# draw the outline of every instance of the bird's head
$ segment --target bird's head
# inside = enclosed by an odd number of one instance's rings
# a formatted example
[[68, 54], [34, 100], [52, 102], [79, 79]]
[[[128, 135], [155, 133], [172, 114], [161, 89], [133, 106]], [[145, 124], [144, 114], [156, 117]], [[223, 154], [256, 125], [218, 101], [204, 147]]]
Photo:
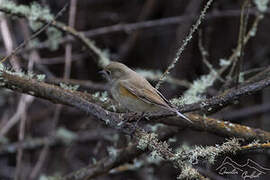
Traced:
[[117, 62], [111, 62], [110, 64], [105, 67], [103, 71], [101, 71], [102, 73], [108, 81], [115, 81], [119, 79], [124, 79], [129, 76], [132, 71], [132, 70], [125, 65], [121, 63]]

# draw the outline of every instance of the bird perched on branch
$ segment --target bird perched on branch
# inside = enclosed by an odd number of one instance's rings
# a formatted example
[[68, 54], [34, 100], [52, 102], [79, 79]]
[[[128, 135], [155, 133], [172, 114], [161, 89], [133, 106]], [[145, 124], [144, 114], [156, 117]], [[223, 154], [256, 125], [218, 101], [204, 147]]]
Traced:
[[125, 108], [133, 112], [140, 113], [151, 113], [168, 111], [175, 112], [179, 116], [190, 122], [193, 122], [190, 120], [176, 109], [177, 108], [172, 107], [166, 98], [157, 90], [143, 77], [125, 65], [121, 63], [117, 62], [112, 62], [106, 66], [102, 72], [107, 80], [111, 83], [110, 90], [113, 97], [117, 102]]

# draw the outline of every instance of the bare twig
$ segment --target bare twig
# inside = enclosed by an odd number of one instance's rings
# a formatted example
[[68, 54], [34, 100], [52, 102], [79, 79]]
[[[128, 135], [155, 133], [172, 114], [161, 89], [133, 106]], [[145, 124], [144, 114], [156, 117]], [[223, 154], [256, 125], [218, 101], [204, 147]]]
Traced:
[[[64, 79], [69, 79], [71, 71], [72, 52], [72, 45], [73, 44], [70, 43], [66, 44], [65, 51], [65, 64]], [[75, 22], [76, 12], [77, 0], [71, 0], [69, 14], [69, 21], [68, 25], [73, 28], [74, 28]], [[70, 38], [70, 36], [67, 37]]]
[[[19, 138], [18, 136], [19, 141], [22, 141], [23, 140], [25, 135], [25, 131], [26, 117], [25, 106], [19, 106], [19, 108], [23, 110], [20, 116], [19, 134]], [[16, 163], [15, 180], [19, 180], [21, 176], [22, 168], [23, 149], [24, 148], [19, 148], [17, 155]], [[23, 95], [22, 97], [24, 97]]]
[[[76, 38], [81, 42], [88, 48], [89, 52], [92, 52], [95, 58], [97, 56], [99, 60], [99, 65], [102, 67], [109, 63], [110, 60], [107, 57], [94, 43], [94, 42], [89, 39], [82, 33], [77, 31], [73, 28], [66, 25], [60, 22], [53, 20], [54, 21], [49, 21], [46, 18], [40, 17], [35, 20], [44, 24], [48, 24], [55, 27], [56, 28], [71, 35]], [[13, 16], [22, 17], [27, 19], [27, 15], [23, 13], [19, 12], [13, 12], [12, 9], [4, 8], [5, 7], [0, 7], [0, 11], [4, 12]]]
[[243, 108], [239, 110], [231, 110], [220, 113], [214, 117], [221, 117], [223, 119], [230, 120], [232, 122], [239, 122], [240, 120], [244, 120], [244, 118], [248, 118], [255, 117], [253, 118], [257, 117], [254, 115], [260, 115], [258, 114], [266, 113], [270, 111], [270, 103], [262, 103], [264, 104], [256, 105], [249, 107]]
[[15, 153], [20, 149], [18, 148], [22, 148], [26, 150], [36, 150], [47, 145], [51, 147], [58, 146], [69, 146], [71, 142], [72, 143], [77, 143], [104, 140], [109, 140], [105, 138], [107, 137], [105, 136], [111, 136], [111, 135], [116, 132], [107, 128], [98, 128], [98, 129], [90, 131], [72, 132], [74, 134], [73, 138], [69, 139], [69, 141], [66, 141], [65, 137], [60, 136], [59, 137], [57, 133], [52, 133], [49, 135], [45, 137], [26, 138], [22, 141], [15, 142], [1, 145], [0, 150], [0, 155], [11, 154]]
[[[24, 40], [24, 42], [23, 42], [8, 54], [8, 56], [4, 57], [0, 62], [1, 63], [2, 63], [6, 60], [8, 59], [14, 55], [22, 48], [34, 39], [42, 32], [50, 26], [54, 21], [55, 20], [48, 22], [46, 22], [46, 24], [44, 26], [39, 29], [33, 34], [31, 36], [29, 39]], [[57, 14], [55, 17], [56, 18], [62, 14], [62, 13], [65, 9], [67, 5], [67, 3]]]
[[[87, 37], [91, 37], [104, 35], [112, 33], [121, 32], [123, 31], [126, 32], [134, 31], [138, 29], [142, 29], [159, 27], [163, 26], [176, 25], [180, 24], [184, 22], [196, 19], [196, 14], [191, 14], [187, 15], [179, 16], [159, 19], [133, 23], [127, 24], [120, 24], [109, 26], [107, 26], [83, 32]], [[241, 14], [241, 10], [234, 10], [218, 11], [216, 10], [206, 15], [205, 19], [207, 20], [211, 20], [216, 18], [237, 17]], [[255, 9], [251, 9], [250, 12], [252, 15], [257, 14], [257, 10]], [[68, 41], [65, 37], [64, 42]], [[266, 13], [269, 13], [270, 11], [266, 11]]]
[[198, 28], [205, 16], [206, 12], [210, 6], [212, 4], [213, 0], [208, 0], [207, 4], [205, 5], [203, 10], [202, 10], [200, 15], [198, 19], [194, 25], [191, 29], [189, 33], [186, 37], [181, 46], [178, 50], [176, 54], [175, 58], [172, 63], [171, 63], [163, 74], [160, 78], [160, 79], [156, 86], [156, 89], [158, 89], [161, 84], [169, 73], [172, 68], [174, 68], [175, 65], [178, 61], [185, 48], [188, 44], [192, 38], [192, 36], [194, 33]]
[[31, 173], [29, 178], [32, 180], [32, 179], [36, 179], [36, 178], [38, 175], [44, 163], [49, 152], [49, 145], [47, 144], [45, 144], [45, 147], [41, 150], [38, 160]]
[[266, 69], [260, 72], [254, 76], [248, 79], [247, 82], [254, 82], [258, 81], [262, 79], [264, 79], [270, 76], [270, 67], [267, 67]]
[[[134, 32], [125, 40], [125, 42], [120, 46], [119, 50], [119, 54], [121, 58], [121, 59], [125, 59], [128, 54], [132, 48], [133, 48], [137, 41], [139, 36], [140, 36], [141, 32], [142, 31], [138, 30]], [[139, 23], [141, 21], [142, 21], [146, 20], [150, 14], [152, 14], [153, 9], [154, 9], [159, 2], [154, 0], [147, 0], [144, 5], [142, 9], [141, 13], [138, 18]]]
[[[260, 22], [263, 18], [263, 15], [259, 13], [257, 13], [255, 20], [253, 22], [252, 26], [244, 37], [242, 46], [245, 46], [250, 39], [250, 38], [254, 37], [254, 36], [257, 31], [258, 26]], [[239, 53], [241, 50], [241, 46], [242, 45], [238, 44], [234, 51], [228, 59], [228, 60], [230, 63], [236, 60], [239, 55]], [[226, 66], [222, 67], [219, 71], [220, 76], [222, 74], [227, 70], [229, 66]]]
[[[138, 29], [143, 29], [159, 27], [165, 26], [164, 27], [172, 25], [177, 25], [185, 22], [188, 21], [196, 19], [196, 14], [190, 14], [188, 15], [178, 16], [159, 19], [133, 23], [127, 24], [118, 24], [110, 26], [107, 26], [87, 31], [79, 32], [82, 33], [87, 37], [90, 38], [92, 37], [104, 35], [112, 33], [123, 32], [121, 31], [128, 32], [135, 31]], [[226, 18], [237, 17], [241, 14], [241, 10], [234, 10], [218, 11], [216, 10], [206, 15], [205, 20], [210, 20], [218, 18]], [[67, 36], [62, 39], [60, 43], [67, 43], [75, 40], [74, 38], [70, 39], [69, 40]], [[44, 43], [40, 43], [37, 48], [36, 46], [35, 48], [42, 49], [42, 48], [46, 48], [49, 46], [46, 42]], [[257, 10], [255, 9], [250, 9], [249, 13], [252, 15], [257, 15]], [[31, 50], [31, 48], [27, 48], [24, 52]], [[267, 11], [264, 13], [269, 14], [270, 11]]]
[[[2, 37], [5, 45], [6, 50], [6, 54], [8, 54], [8, 55], [12, 53], [14, 47], [13, 38], [11, 34], [7, 19], [3, 13], [1, 13], [0, 16], [0, 24]], [[20, 67], [20, 65], [17, 60], [17, 57], [12, 57], [10, 61], [11, 64], [15, 71], [19, 71]], [[1, 0], [0, 2], [1, 4]]]
[[209, 71], [213, 71], [217, 77], [221, 82], [225, 82], [224, 81], [222, 78], [214, 68], [210, 62], [209, 62], [207, 58], [209, 54], [208, 53], [205, 49], [202, 42], [202, 32], [200, 29], [199, 34], [199, 39], [198, 44], [199, 48], [202, 58], [203, 61], [206, 66], [208, 67]]
[[1, 128], [0, 132], [0, 136], [4, 136], [10, 129], [12, 127], [20, 120], [21, 115], [24, 111], [25, 109], [23, 107], [30, 102], [32, 102], [34, 98], [32, 97], [34, 96], [22, 96], [21, 99], [18, 104], [16, 113], [12, 116], [8, 122]]
[[[244, 54], [244, 48], [245, 44], [244, 41], [247, 27], [248, 19], [248, 12], [250, 5], [250, 0], [245, 0], [243, 3], [241, 10], [240, 23], [239, 34], [238, 39], [239, 53], [239, 58], [235, 58], [237, 59], [234, 61], [229, 74], [228, 77], [231, 78], [232, 82], [234, 82], [234, 84], [238, 84], [239, 83], [239, 79], [241, 68], [243, 62]], [[229, 83], [231, 83], [230, 81]]]

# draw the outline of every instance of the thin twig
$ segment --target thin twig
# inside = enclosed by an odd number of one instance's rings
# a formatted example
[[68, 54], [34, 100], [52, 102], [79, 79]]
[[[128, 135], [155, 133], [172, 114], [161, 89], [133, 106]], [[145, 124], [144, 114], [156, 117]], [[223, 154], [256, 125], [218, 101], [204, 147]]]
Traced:
[[34, 167], [31, 173], [29, 178], [31, 179], [29, 180], [33, 180], [37, 178], [35, 177], [38, 177], [38, 175], [44, 163], [49, 152], [49, 146], [50, 145], [46, 144], [45, 145], [41, 151], [38, 159], [37, 162]]
[[[9, 55], [3, 58], [0, 62], [1, 63], [2, 63], [6, 60], [13, 56], [13, 55], [17, 54], [19, 50], [25, 46], [34, 39], [42, 32], [48, 28], [54, 21], [53, 19], [52, 21], [48, 22], [42, 27], [33, 34], [32, 34], [30, 38], [25, 40], [18, 46], [13, 50], [12, 51]], [[59, 17], [65, 10], [67, 6], [67, 3], [57, 14], [55, 17], [55, 19]]]
[[248, 19], [248, 12], [250, 5], [250, 0], [245, 0], [242, 6], [241, 10], [240, 23], [238, 39], [239, 51], [239, 58], [236, 58], [231, 68], [230, 72], [228, 76], [229, 77], [233, 80], [234, 84], [238, 84], [239, 82], [240, 73], [242, 64], [243, 63], [244, 53], [244, 48], [245, 44], [244, 41], [247, 27]]
[[213, 0], [208, 0], [207, 4], [205, 5], [203, 10], [202, 10], [200, 15], [198, 19], [191, 29], [189, 33], [183, 42], [183, 43], [179, 49], [178, 50], [176, 54], [176, 56], [172, 63], [171, 63], [163, 74], [160, 78], [160, 79], [155, 88], [158, 89], [161, 84], [169, 73], [171, 69], [173, 69], [178, 61], [185, 48], [191, 40], [194, 33], [198, 28], [205, 16], [206, 12], [210, 6], [212, 4]]
[[[118, 53], [121, 58], [122, 59], [126, 59], [126, 57], [132, 48], [133, 48], [137, 41], [139, 36], [140, 36], [141, 32], [141, 31], [139, 28], [138, 30], [134, 32], [129, 36], [128, 37], [125, 41], [120, 47], [119, 49], [119, 53]], [[145, 3], [139, 16], [138, 19], [139, 22], [142, 21], [146, 20], [151, 14], [153, 10], [159, 2], [155, 0], [147, 0]]]
[[[256, 17], [252, 24], [252, 26], [249, 30], [247, 34], [246, 34], [243, 42], [243, 46], [245, 46], [250, 39], [255, 36], [255, 34], [257, 31], [258, 26], [261, 21], [262, 20], [264, 16], [260, 13], [257, 13]], [[236, 60], [239, 55], [239, 53], [241, 50], [241, 46], [239, 43], [233, 52], [228, 59], [229, 62], [232, 62]], [[222, 74], [227, 70], [229, 66], [226, 66], [222, 67], [219, 71], [220, 76]]]
[[[72, 45], [73, 44], [70, 43], [66, 44], [65, 51], [65, 64], [64, 79], [69, 79], [71, 71], [72, 52]], [[68, 25], [73, 28], [74, 28], [75, 23], [76, 13], [77, 0], [71, 0], [69, 14], [69, 21]], [[67, 37], [70, 38], [70, 36]]]
[[[128, 146], [122, 149], [120, 149], [115, 158], [107, 157], [102, 159], [95, 164], [91, 165], [91, 164], [86, 167], [80, 169], [70, 173], [63, 177], [62, 180], [74, 180], [91, 179], [107, 173], [111, 170], [126, 162], [128, 162], [148, 151], [146, 149], [144, 150], [137, 148], [138, 143], [133, 143]], [[178, 132], [174, 130], [171, 130], [171, 128], [159, 128], [158, 134], [158, 138], [162, 141], [164, 141], [173, 136], [173, 135]]]
[[[118, 24], [110, 26], [101, 27], [101, 28], [92, 29], [88, 31], [84, 31], [83, 33], [88, 37], [92, 37], [104, 35], [112, 33], [122, 32], [127, 32], [134, 31], [139, 29], [143, 29], [160, 27], [164, 26], [177, 25], [185, 22], [188, 21], [196, 19], [196, 14], [190, 14], [188, 15], [178, 16], [159, 19], [133, 23], [127, 24]], [[232, 10], [220, 11], [216, 10], [206, 15], [205, 19], [208, 20], [217, 19], [215, 18], [237, 17], [241, 14], [241, 10]], [[257, 10], [255, 9], [251, 9], [250, 12], [251, 14], [256, 15], [257, 14]], [[63, 38], [63, 42], [67, 42], [67, 38]], [[267, 12], [266, 10], [266, 14], [270, 13], [269, 9]]]
[[[24, 140], [25, 132], [26, 117], [25, 106], [21, 106], [18, 108], [22, 109], [22, 112], [20, 116], [19, 134], [19, 138], [18, 136], [19, 141], [23, 141]], [[21, 175], [22, 169], [22, 164], [23, 152], [23, 148], [19, 148], [17, 155], [16, 162], [16, 163], [15, 180], [19, 180]], [[21, 96], [24, 97], [26, 96]]]
[[[6, 50], [6, 54], [10, 54], [11, 53], [14, 46], [14, 44], [12, 34], [8, 24], [8, 22], [4, 14], [2, 12], [0, 15], [0, 20], [1, 32], [3, 40]], [[17, 57], [12, 57], [14, 58], [11, 58], [10, 62], [15, 71], [19, 71], [20, 67], [20, 65], [18, 61], [17, 62]]]
[[218, 79], [222, 82], [224, 82], [224, 78], [223, 80], [222, 78], [218, 73], [216, 70], [208, 60], [207, 58], [209, 54], [208, 53], [205, 49], [202, 42], [202, 32], [200, 29], [199, 34], [199, 39], [198, 44], [201, 55], [202, 55], [202, 59], [205, 65], [208, 67], [209, 71], [210, 71], [214, 72], [217, 77], [217, 79]]

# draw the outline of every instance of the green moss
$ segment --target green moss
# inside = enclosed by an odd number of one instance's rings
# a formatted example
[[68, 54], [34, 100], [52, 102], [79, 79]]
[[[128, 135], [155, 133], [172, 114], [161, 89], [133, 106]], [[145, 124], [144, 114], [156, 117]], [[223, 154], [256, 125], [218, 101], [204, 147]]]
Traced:
[[62, 37], [62, 32], [57, 29], [53, 27], [49, 27], [46, 32], [46, 33], [48, 37], [47, 42], [49, 46], [50, 50], [57, 50], [59, 47], [61, 40], [63, 36]]
[[[8, 0], [2, 0], [0, 4], [0, 8], [4, 9], [5, 10], [11, 12], [15, 14], [18, 14], [26, 16], [29, 20], [30, 21], [37, 21], [38, 19], [42, 19], [48, 21], [48, 22], [53, 20], [54, 18], [54, 17], [50, 12], [50, 10], [46, 7], [41, 7], [41, 5], [35, 2], [30, 5], [31, 6], [22, 5], [18, 5], [12, 1]], [[35, 27], [38, 28], [40, 27]]]
[[[93, 94], [92, 95], [92, 96], [94, 99], [103, 103], [108, 103], [109, 101], [109, 97], [107, 91], [102, 91], [104, 92], [97, 92]], [[116, 111], [116, 107], [113, 105], [109, 105], [111, 106], [107, 109], [110, 109], [114, 111]]]
[[110, 147], [107, 147], [107, 151], [109, 155], [110, 158], [115, 159], [117, 157], [118, 153], [117, 149], [112, 146], [108, 146]]
[[263, 13], [266, 12], [266, 11], [268, 7], [267, 8], [269, 1], [270, 0], [253, 0], [254, 3], [257, 7], [259, 11]]
[[5, 70], [5, 66], [1, 63], [0, 64], [0, 74], [2, 70], [3, 72]]
[[[35, 31], [42, 27], [43, 23], [40, 20], [47, 22], [51, 22], [54, 18], [54, 17], [51, 13], [49, 8], [48, 7], [44, 7], [37, 3], [38, 2], [33, 2], [30, 6], [22, 5], [18, 5], [11, 1], [7, 0], [3, 0], [0, 4], [0, 8], [12, 13], [24, 16], [29, 20], [29, 24], [31, 28]], [[48, 35], [47, 42], [51, 50], [55, 50], [59, 48], [60, 39], [62, 39], [62, 32], [53, 27], [50, 27], [46, 29], [47, 37]]]
[[65, 144], [69, 144], [74, 141], [77, 137], [77, 135], [71, 131], [67, 130], [66, 128], [60, 127], [56, 132], [56, 134], [57, 138], [61, 139]]
[[161, 163], [161, 161], [163, 161], [164, 160], [156, 150], [154, 150], [154, 152], [153, 150], [147, 158], [147, 162], [152, 164], [156, 164], [157, 165]]
[[212, 164], [215, 162], [215, 158], [222, 153], [234, 153], [238, 150], [240, 149], [239, 139], [238, 139], [233, 138], [229, 140], [221, 145], [209, 146], [208, 147], [196, 146], [192, 148], [190, 148], [182, 147], [177, 150], [176, 158], [179, 158], [179, 160], [184, 159], [186, 163], [195, 164], [197, 164], [199, 160], [200, 159], [208, 161], [211, 165]]
[[201, 76], [201, 77], [193, 82], [190, 88], [186, 91], [184, 93], [183, 97], [180, 98], [176, 98], [171, 100], [171, 103], [177, 106], [180, 106], [184, 104], [190, 104], [198, 102], [205, 99], [205, 97], [201, 94], [205, 93], [206, 89], [211, 86], [212, 86], [216, 79], [217, 79], [217, 75], [215, 70], [211, 70], [209, 74]]
[[153, 133], [149, 134], [145, 133], [147, 134], [142, 135], [141, 138], [140, 138], [138, 143], [137, 146], [138, 149], [145, 150], [148, 146], [150, 142], [157, 141], [157, 134]]
[[0, 144], [5, 144], [9, 143], [9, 139], [8, 138], [4, 136], [0, 136]]
[[185, 164], [182, 166], [181, 173], [177, 178], [178, 179], [192, 180], [195, 179], [193, 180], [197, 179], [201, 179], [200, 176], [200, 175], [197, 170], [192, 167], [191, 165]]
[[228, 66], [231, 64], [231, 61], [224, 59], [220, 59], [219, 62], [219, 64], [221, 67]]
[[64, 83], [60, 83], [60, 87], [67, 90], [76, 91], [79, 87], [79, 85], [68, 85]]
[[38, 81], [44, 81], [46, 77], [46, 75], [44, 74], [39, 74], [36, 76]]

